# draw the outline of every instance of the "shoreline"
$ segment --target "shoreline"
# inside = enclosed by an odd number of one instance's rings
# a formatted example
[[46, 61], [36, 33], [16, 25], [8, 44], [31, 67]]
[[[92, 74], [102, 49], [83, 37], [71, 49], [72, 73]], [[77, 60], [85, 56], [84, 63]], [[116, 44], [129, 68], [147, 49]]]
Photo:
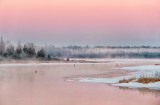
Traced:
[[[120, 83], [119, 81], [126, 79], [134, 78], [138, 79], [139, 78], [143, 75], [147, 75], [151, 76], [154, 74], [152, 73], [160, 72], [160, 66], [158, 65], [144, 65], [140, 66], [126, 67], [121, 68], [122, 70], [127, 71], [131, 71], [131, 72], [125, 75], [110, 77], [105, 78], [107, 77], [102, 78], [104, 77], [98, 78], [93, 78], [95, 77], [89, 78], [90, 77], [86, 78], [87, 77], [78, 78], [77, 81], [82, 82], [100, 83], [104, 83], [109, 84], [112, 86], [119, 87], [136, 88], [144, 88], [153, 90], [157, 90], [160, 91], [160, 81], [147, 83], [146, 84], [144, 83], [140, 83], [137, 81], [130, 81], [126, 83]], [[147, 69], [144, 69], [145, 68]]]
[[[1, 98], [4, 104], [14, 105], [21, 104], [27, 105], [30, 104], [42, 105], [40, 104], [49, 105], [67, 105], [73, 105], [77, 103], [77, 102], [81, 105], [92, 105], [100, 105], [98, 104], [104, 105], [108, 104], [117, 105], [124, 105], [131, 102], [136, 105], [136, 104], [140, 103], [143, 105], [151, 105], [156, 102], [159, 103], [159, 97], [160, 91], [145, 89], [130, 89], [122, 87], [116, 87], [109, 85], [105, 83], [78, 82], [78, 80], [70, 81], [65, 81], [71, 79], [64, 77], [69, 77], [76, 76], [80, 77], [84, 76], [89, 77], [111, 77], [111, 76], [128, 74], [129, 71], [125, 72], [119, 68], [124, 67], [139, 65], [155, 64], [156, 61], [149, 62], [145, 60], [142, 62], [135, 62], [131, 59], [130, 61], [125, 59], [126, 60], [118, 60], [106, 63], [98, 63], [91, 65], [94, 63], [77, 63], [74, 68], [74, 63], [42, 63], [38, 63], [32, 62], [28, 64], [23, 62], [18, 62], [19, 67], [15, 64], [0, 64], [5, 66], [0, 66], [0, 89], [2, 94]], [[116, 63], [121, 61], [119, 67], [116, 67]], [[149, 100], [145, 100], [147, 96]], [[126, 102], [127, 99], [127, 103]]]
[[[148, 60], [144, 59], [102, 59], [89, 59], [91, 60], [85, 59], [73, 59], [75, 60], [67, 61], [53, 61], [35, 60], [14, 60], [8, 61], [7, 59], [4, 63], [4, 61], [0, 61], [0, 67], [16, 67], [23, 66], [21, 67], [30, 66], [42, 66], [59, 65], [63, 66], [68, 65], [73, 65], [74, 68], [79, 66], [82, 65], [87, 65], [91, 67], [97, 71], [92, 73], [77, 74], [71, 75], [67, 77], [63, 77], [67, 80], [67, 79], [70, 81], [74, 80], [78, 80], [80, 82], [93, 82], [108, 83], [112, 85], [113, 86], [125, 87], [129, 87], [133, 88], [140, 87], [145, 88], [145, 85], [143, 84], [132, 82], [134, 83], [118, 83], [118, 81], [123, 79], [125, 78], [138, 77], [138, 76], [134, 74], [138, 73], [141, 74], [135, 69], [128, 70], [130, 69], [130, 67], [138, 66], [153, 65], [159, 66], [156, 64], [159, 64], [159, 60], [157, 59]], [[98, 72], [98, 68], [93, 67], [95, 66], [99, 66], [99, 67], [103, 66], [103, 65], [107, 67], [104, 68], [104, 72]], [[133, 86], [135, 85], [140, 85], [138, 86]], [[77, 61], [81, 61], [82, 62], [77, 62]], [[147, 84], [146, 87], [148, 86]], [[151, 84], [150, 87], [152, 86]]]

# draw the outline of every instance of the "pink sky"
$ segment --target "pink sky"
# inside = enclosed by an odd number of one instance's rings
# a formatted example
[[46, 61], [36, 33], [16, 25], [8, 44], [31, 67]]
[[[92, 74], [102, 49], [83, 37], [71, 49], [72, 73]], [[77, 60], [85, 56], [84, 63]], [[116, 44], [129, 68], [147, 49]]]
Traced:
[[[135, 42], [127, 43], [133, 45], [131, 44], [137, 43], [136, 41], [138, 38], [140, 43], [142, 39], [147, 42], [138, 44], [151, 44], [155, 45], [160, 44], [153, 39], [160, 38], [160, 33], [159, 29], [160, 25], [160, 0], [0, 0], [0, 30], [3, 34], [3, 36], [7, 36], [7, 38], [20, 40], [25, 37], [27, 40], [32, 39], [36, 36], [43, 38], [47, 36], [49, 38], [45, 38], [46, 42], [56, 38], [59, 41], [54, 43], [59, 45], [67, 36], [69, 41], [64, 44], [78, 44], [82, 41], [86, 44], [121, 44], [126, 44], [122, 41], [128, 40], [135, 39]], [[90, 38], [92, 38], [93, 42], [87, 43]], [[110, 43], [109, 41], [110, 40], [116, 41], [114, 43]], [[105, 43], [103, 43], [108, 41], [109, 43]]]

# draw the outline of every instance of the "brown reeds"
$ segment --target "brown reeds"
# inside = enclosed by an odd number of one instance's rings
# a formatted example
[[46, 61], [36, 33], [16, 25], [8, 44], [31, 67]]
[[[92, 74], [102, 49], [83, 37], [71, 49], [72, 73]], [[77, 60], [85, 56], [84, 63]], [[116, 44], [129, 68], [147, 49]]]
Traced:
[[119, 80], [119, 83], [128, 83], [134, 80], [136, 80], [136, 78], [131, 78], [127, 79]]
[[160, 81], [160, 77], [140, 77], [137, 81], [137, 82], [145, 84], [159, 82]]

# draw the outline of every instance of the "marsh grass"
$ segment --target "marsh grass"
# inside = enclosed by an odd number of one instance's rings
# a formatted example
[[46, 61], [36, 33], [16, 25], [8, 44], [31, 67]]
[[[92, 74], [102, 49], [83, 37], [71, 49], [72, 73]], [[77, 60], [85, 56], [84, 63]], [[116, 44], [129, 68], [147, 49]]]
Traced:
[[148, 76], [142, 76], [139, 78], [138, 78], [137, 82], [145, 84], [151, 83], [160, 82], [160, 72], [156, 71], [158, 72], [156, 72], [152, 75]]
[[147, 84], [150, 83], [160, 82], [160, 77], [141, 77], [136, 81], [139, 83]]
[[128, 83], [133, 81], [137, 79], [133, 77], [133, 78], [126, 79], [120, 80], [119, 79], [119, 83]]
[[152, 75], [148, 76], [144, 75], [137, 79], [138, 78], [131, 78], [127, 79], [119, 80], [119, 83], [127, 83], [135, 81], [136, 82], [146, 84], [151, 83], [160, 82], [160, 72], [155, 72], [154, 75]]

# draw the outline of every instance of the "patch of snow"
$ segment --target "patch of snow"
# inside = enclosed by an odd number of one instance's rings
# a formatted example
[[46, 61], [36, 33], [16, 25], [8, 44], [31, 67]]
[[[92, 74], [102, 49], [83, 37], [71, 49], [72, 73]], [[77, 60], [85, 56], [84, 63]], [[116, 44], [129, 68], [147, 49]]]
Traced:
[[111, 84], [112, 83], [116, 83], [120, 80], [117, 78], [81, 78], [80, 77], [79, 82], [91, 82], [102, 83], [106, 83]]
[[158, 65], [143, 65], [145, 66], [140, 66], [128, 67], [124, 67], [121, 69], [126, 70], [131, 70], [144, 71], [160, 71], [160, 66]]
[[137, 88], [147, 88], [151, 89], [160, 90], [160, 82], [151, 83], [147, 84], [138, 83], [138, 82], [123, 83], [119, 83], [118, 84], [119, 80], [132, 78], [138, 78], [143, 75], [146, 75], [151, 76], [156, 72], [160, 72], [160, 66], [154, 65], [144, 65], [146, 66], [141, 66], [127, 67], [123, 67], [122, 70], [135, 70], [138, 72], [135, 72], [132, 74], [125, 76], [120, 77], [106, 78], [79, 78], [79, 82], [91, 82], [102, 83], [106, 83], [110, 84], [114, 86], [120, 86], [124, 87]]
[[112, 84], [114, 86], [126, 87], [133, 88], [147, 88], [151, 89], [160, 90], [160, 82], [151, 83], [147, 84], [144, 84], [136, 82], [132, 82], [128, 83], [124, 83]]

